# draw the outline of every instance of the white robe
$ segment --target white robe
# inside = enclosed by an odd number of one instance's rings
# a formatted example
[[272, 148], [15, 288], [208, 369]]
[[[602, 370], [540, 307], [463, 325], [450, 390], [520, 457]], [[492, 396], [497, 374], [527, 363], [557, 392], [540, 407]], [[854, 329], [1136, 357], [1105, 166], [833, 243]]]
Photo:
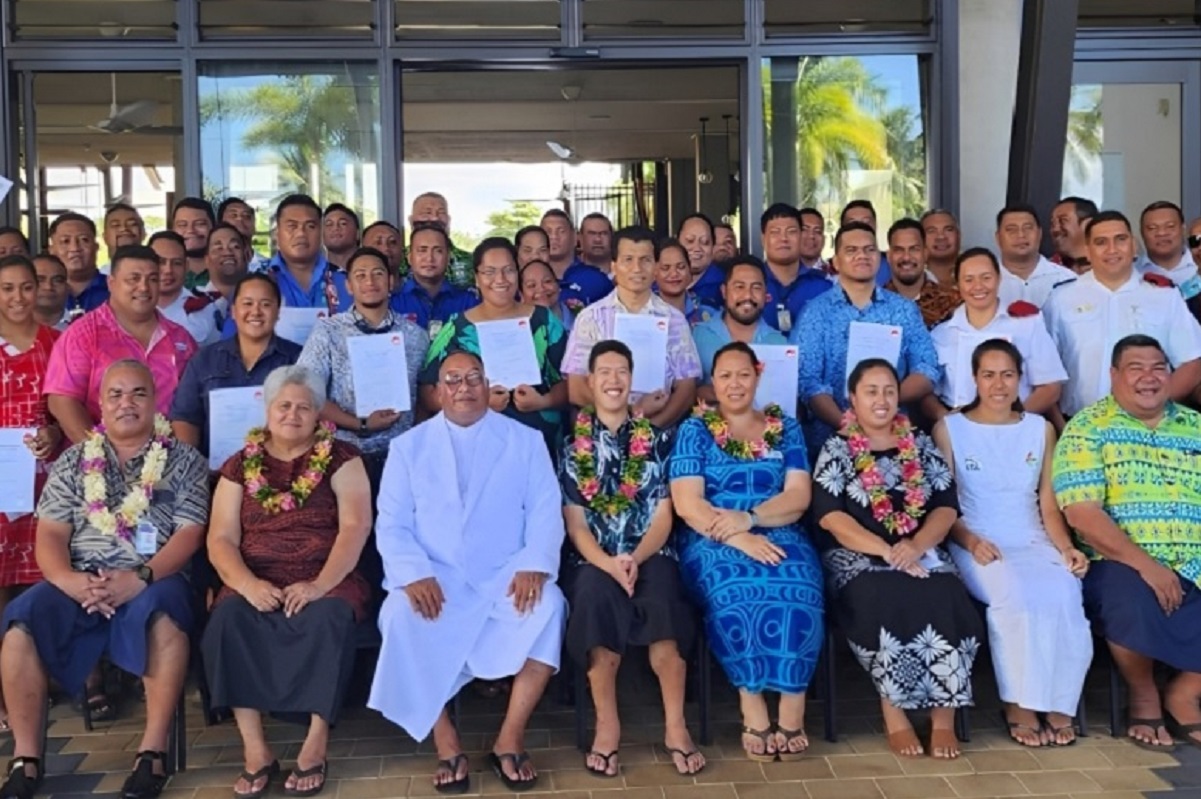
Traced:
[[[497, 679], [517, 673], [529, 658], [558, 669], [567, 602], [556, 584], [561, 546], [565, 536], [560, 490], [542, 437], [537, 431], [489, 410], [476, 437], [465, 497], [460, 500], [458, 471], [447, 420], [441, 414], [405, 433], [391, 443], [378, 497], [377, 544], [383, 561], [386, 598], [378, 620], [383, 642], [368, 704], [418, 740], [426, 739], [444, 706], [470, 679]], [[507, 592], [514, 575], [521, 570], [550, 574], [537, 607], [525, 616], [519, 616]], [[426, 577], [436, 577], [446, 599], [438, 619], [428, 622], [413, 609], [403, 587]]]

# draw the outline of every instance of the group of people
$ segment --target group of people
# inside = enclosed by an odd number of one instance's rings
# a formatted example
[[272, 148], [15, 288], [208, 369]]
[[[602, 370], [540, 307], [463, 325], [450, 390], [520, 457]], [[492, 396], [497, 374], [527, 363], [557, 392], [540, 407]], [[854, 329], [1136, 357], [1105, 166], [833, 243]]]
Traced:
[[[291, 195], [275, 209], [275, 255], [253, 255], [254, 209], [242, 201], [180, 200], [168, 231], [146, 234], [135, 209], [115, 205], [103, 225], [112, 263], [98, 270], [95, 223], [71, 213], [53, 222], [49, 251], [31, 258], [18, 240], [0, 262], [0, 410], [36, 459], [37, 512], [0, 517], [0, 578], [5, 594], [0, 680], [16, 744], [0, 797], [33, 797], [43, 776], [41, 733], [50, 678], [103, 717], [115, 711], [96, 670], [101, 657], [144, 680], [148, 721], [123, 796], [155, 797], [167, 783], [166, 740], [193, 646], [200, 646], [212, 704], [232, 709], [244, 744], [245, 769], [232, 789], [242, 799], [261, 797], [282, 771], [260, 722], [266, 712], [308, 724], [308, 733], [283, 786], [289, 796], [315, 796], [328, 778], [327, 746], [352, 672], [356, 626], [377, 621], [383, 640], [368, 703], [419, 741], [433, 735], [439, 793], [468, 791], [471, 769], [447, 704], [470, 681], [512, 678], [506, 713], [487, 761], [512, 791], [537, 784], [524, 730], [564, 651], [588, 676], [597, 725], [585, 768], [603, 778], [621, 773], [616, 671], [630, 647], [646, 647], [663, 696], [664, 745], [680, 775], [706, 768], [684, 720], [686, 664], [703, 623], [709, 648], [740, 695], [743, 749], [754, 761], [797, 760], [808, 747], [804, 702], [829, 623], [838, 629], [879, 693], [889, 749], [900, 756], [958, 757], [953, 712], [973, 703], [973, 670], [981, 645], [989, 644], [1010, 737], [1028, 747], [1069, 745], [1095, 632], [1104, 638], [1132, 692], [1128, 737], [1147, 748], [1201, 743], [1201, 653], [1192, 634], [1201, 612], [1201, 417], [1188, 407], [1201, 384], [1201, 328], [1190, 304], [1201, 291], [1178, 207], [1160, 202], [1142, 214], [1143, 259], [1126, 217], [1070, 197], [1051, 214], [1059, 265], [1041, 256], [1038, 213], [1017, 205], [998, 214], [996, 249], [961, 249], [954, 216], [940, 209], [892, 224], [883, 260], [870, 202], [848, 203], [824, 261], [825, 219], [816, 210], [773, 204], [761, 217], [765, 259], [739, 253], [731, 230], [693, 213], [670, 240], [590, 214], [577, 229], [565, 211], [463, 254], [451, 245], [446, 199], [426, 193], [414, 203], [407, 250], [399, 229], [381, 221], [361, 231], [353, 210]], [[409, 390], [389, 407], [364, 409], [356, 337], [394, 341]], [[505, 386], [489, 375], [489, 336], [506, 321], [529, 332], [537, 380]], [[230, 453], [214, 407], [226, 391], [251, 390], [263, 416]], [[797, 402], [792, 408], [761, 402], [768, 346], [795, 349]], [[630, 337], [641, 320], [665, 343], [660, 361]], [[285, 315], [316, 308], [311, 330], [280, 336]], [[1157, 660], [1179, 671], [1162, 699], [1151, 674]], [[932, 735], [920, 741], [907, 712], [929, 710]], [[0, 230], [0, 248], [21, 234]]]

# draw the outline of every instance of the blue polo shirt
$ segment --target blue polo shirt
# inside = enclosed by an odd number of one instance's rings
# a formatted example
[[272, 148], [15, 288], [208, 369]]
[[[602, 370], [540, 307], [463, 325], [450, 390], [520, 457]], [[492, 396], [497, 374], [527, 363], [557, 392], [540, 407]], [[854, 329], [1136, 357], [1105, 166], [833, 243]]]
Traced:
[[595, 266], [576, 259], [565, 271], [560, 283], [561, 287], [561, 299], [565, 301], [575, 300], [587, 306], [606, 296], [614, 290], [614, 284], [610, 276]]
[[711, 263], [701, 275], [691, 289], [704, 304], [719, 308], [724, 307], [720, 289], [725, 280], [725, 271], [716, 263]]
[[[795, 327], [807, 302], [828, 291], [833, 285], [826, 273], [821, 270], [801, 265], [796, 279], [786, 287], [768, 267], [766, 271], [766, 289], [768, 296], [763, 312], [763, 321], [775, 329], [787, 334]], [[787, 311], [786, 319], [781, 319], [781, 311]], [[783, 325], [784, 320], [791, 324]]]
[[433, 321], [443, 324], [454, 314], [463, 312], [479, 304], [481, 300], [475, 290], [455, 288], [445, 279], [436, 295], [432, 295], [410, 275], [391, 296], [390, 307], [394, 312], [407, 318], [420, 327], [428, 331]]
[[[713, 358], [721, 348], [732, 341], [723, 313], [695, 326], [692, 333], [701, 361], [703, 373], [701, 384], [710, 384]], [[751, 343], [777, 345], [788, 344], [786, 336], [769, 326], [762, 317], [758, 323]]]
[[201, 431], [198, 449], [207, 458], [209, 451], [209, 438], [207, 428], [209, 417], [209, 393], [217, 389], [261, 386], [271, 371], [279, 367], [295, 364], [303, 348], [298, 344], [274, 335], [262, 355], [248, 371], [243, 364], [237, 338], [227, 339], [201, 348], [187, 364], [175, 393], [169, 415], [170, 420], [191, 424]]
[[73, 296], [69, 292], [64, 310], [69, 311], [79, 311], [86, 312], [94, 310], [108, 301], [110, 294], [107, 283], [106, 275], [98, 273], [83, 291]]
[[[324, 254], [320, 254], [316, 262], [311, 282], [307, 291], [302, 288], [288, 269], [281, 253], [277, 252], [270, 261], [266, 272], [275, 278], [283, 299], [282, 306], [298, 308], [325, 308], [332, 314], [347, 310], [354, 303], [346, 287], [346, 275], [330, 266]], [[330, 301], [326, 294], [327, 273], [337, 295], [336, 303]]]

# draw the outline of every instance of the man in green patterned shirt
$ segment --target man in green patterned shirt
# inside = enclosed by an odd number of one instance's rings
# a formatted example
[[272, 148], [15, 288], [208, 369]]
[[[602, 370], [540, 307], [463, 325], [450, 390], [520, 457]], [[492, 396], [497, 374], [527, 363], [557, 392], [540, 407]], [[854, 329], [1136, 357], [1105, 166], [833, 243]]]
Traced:
[[[1172, 733], [1201, 748], [1201, 591], [1201, 415], [1169, 400], [1170, 365], [1159, 341], [1139, 333], [1121, 339], [1114, 347], [1111, 363], [1112, 394], [1074, 415], [1056, 449], [1052, 472], [1057, 501], [1095, 562], [1083, 582], [1085, 609], [1097, 632], [1104, 637], [1131, 693], [1127, 735], [1140, 747], [1158, 749], [1174, 746]], [[1156, 660], [1180, 671], [1167, 687], [1162, 702], [1152, 672]]]
[[[431, 191], [419, 195], [413, 202], [409, 218], [410, 229], [414, 229], [419, 223], [435, 223], [441, 226], [449, 239], [451, 219], [446, 198], [441, 194]], [[472, 258], [472, 253], [462, 250], [452, 244], [450, 248], [447, 278], [454, 287], [464, 289], [475, 287], [475, 279]], [[407, 276], [409, 272], [409, 263], [407, 255], [402, 270], [402, 276]]]

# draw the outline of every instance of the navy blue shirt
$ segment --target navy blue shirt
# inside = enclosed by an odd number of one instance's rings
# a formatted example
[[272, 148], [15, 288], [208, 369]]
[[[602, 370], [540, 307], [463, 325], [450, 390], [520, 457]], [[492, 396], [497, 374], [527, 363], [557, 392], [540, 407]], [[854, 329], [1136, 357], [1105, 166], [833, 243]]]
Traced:
[[560, 282], [561, 288], [561, 299], [577, 312], [579, 307], [590, 305], [614, 291], [614, 284], [610, 276], [598, 268], [577, 259], [566, 269]]
[[444, 278], [441, 288], [436, 295], [432, 295], [410, 275], [391, 296], [390, 307], [392, 311], [407, 318], [425, 330], [429, 330], [431, 322], [445, 324], [452, 315], [463, 312], [479, 304], [481, 299], [474, 290], [457, 288], [453, 286]]
[[725, 271], [716, 263], [711, 263], [701, 275], [691, 289], [697, 296], [702, 303], [719, 309], [724, 305], [721, 293], [721, 288], [725, 280]]
[[796, 324], [807, 302], [831, 289], [834, 285], [824, 271], [801, 265], [797, 275], [793, 282], [786, 286], [777, 278], [769, 267], [766, 271], [766, 290], [768, 298], [763, 311], [763, 320], [772, 327], [787, 335]]
[[110, 295], [106, 275], [98, 273], [83, 291], [76, 295], [68, 294], [65, 307], [66, 311], [79, 311], [86, 312], [94, 310], [108, 301]]
[[241, 356], [238, 340], [234, 338], [223, 340], [201, 348], [188, 363], [176, 389], [169, 415], [170, 420], [191, 424], [201, 431], [198, 449], [207, 458], [209, 451], [209, 439], [207, 427], [209, 418], [209, 392], [217, 389], [261, 386], [271, 371], [279, 367], [295, 364], [302, 349], [299, 344], [273, 336], [266, 349], [249, 371], [245, 369]]

